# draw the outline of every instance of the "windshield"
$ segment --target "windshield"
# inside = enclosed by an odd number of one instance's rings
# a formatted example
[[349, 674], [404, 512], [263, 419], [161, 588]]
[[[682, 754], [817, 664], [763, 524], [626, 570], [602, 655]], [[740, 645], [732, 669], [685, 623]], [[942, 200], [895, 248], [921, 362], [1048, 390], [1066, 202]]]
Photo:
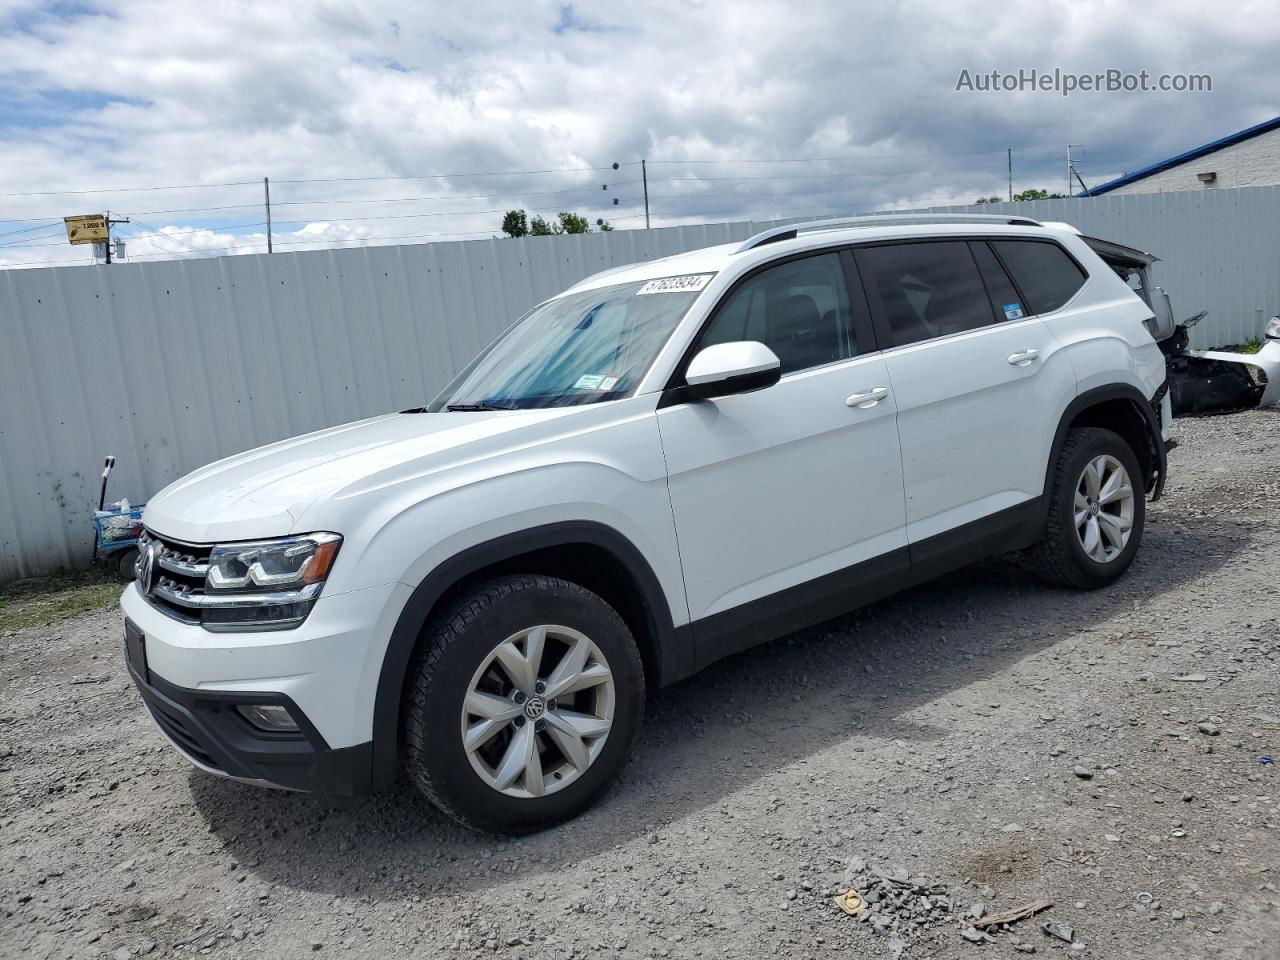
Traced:
[[633, 392], [675, 327], [710, 279], [710, 273], [656, 280], [640, 281], [569, 294], [543, 304], [514, 325], [464, 370], [427, 409], [433, 412], [441, 410], [467, 411], [497, 409], [521, 409], [578, 405], [623, 398]]

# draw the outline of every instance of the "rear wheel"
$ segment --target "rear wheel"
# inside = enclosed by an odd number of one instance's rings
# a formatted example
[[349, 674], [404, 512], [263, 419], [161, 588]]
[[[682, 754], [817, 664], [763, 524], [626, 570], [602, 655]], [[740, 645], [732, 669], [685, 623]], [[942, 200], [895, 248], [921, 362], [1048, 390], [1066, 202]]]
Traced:
[[1140, 546], [1145, 518], [1145, 498], [1136, 456], [1125, 440], [1114, 432], [1099, 428], [1070, 429], [1060, 452], [1051, 480], [1044, 538], [1028, 552], [1030, 561], [1039, 574], [1051, 582], [1084, 589], [1099, 588], [1112, 582], [1125, 572]]
[[510, 576], [483, 583], [458, 598], [432, 622], [415, 666], [405, 713], [406, 766], [413, 781], [439, 809], [467, 826], [492, 832], [518, 834], [545, 828], [576, 815], [595, 801], [621, 770], [641, 720], [644, 697], [643, 671], [635, 642], [620, 616], [599, 597], [577, 584], [546, 576]]

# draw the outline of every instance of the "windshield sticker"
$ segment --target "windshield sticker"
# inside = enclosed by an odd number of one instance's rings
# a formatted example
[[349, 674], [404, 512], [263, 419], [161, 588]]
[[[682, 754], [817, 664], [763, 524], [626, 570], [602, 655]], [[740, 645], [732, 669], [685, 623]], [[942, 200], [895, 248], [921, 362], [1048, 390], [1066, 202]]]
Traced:
[[1016, 302], [1011, 304], [1007, 304], [1002, 307], [1006, 319], [1011, 320], [1023, 318], [1024, 314], [1020, 303]]
[[581, 389], [594, 390], [599, 388], [602, 381], [604, 379], [602, 375], [582, 375], [574, 385], [574, 389]]
[[664, 293], [677, 293], [701, 291], [709, 282], [712, 274], [697, 274], [664, 278], [648, 281], [637, 291], [637, 295], [642, 295]]
[[619, 381], [619, 377], [612, 375], [608, 375], [601, 379], [597, 389], [602, 392], [612, 391]]

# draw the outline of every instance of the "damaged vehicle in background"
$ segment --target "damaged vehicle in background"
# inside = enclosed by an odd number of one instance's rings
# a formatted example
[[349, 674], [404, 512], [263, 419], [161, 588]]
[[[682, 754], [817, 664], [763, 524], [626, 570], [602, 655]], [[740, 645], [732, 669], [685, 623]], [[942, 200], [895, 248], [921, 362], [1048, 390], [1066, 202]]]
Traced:
[[1147, 326], [1166, 358], [1171, 403], [1174, 416], [1272, 406], [1280, 402], [1280, 316], [1272, 317], [1265, 326], [1263, 343], [1260, 350], [1253, 354], [1215, 350], [1192, 350], [1188, 330], [1207, 316], [1207, 311], [1202, 311], [1179, 323], [1175, 321], [1169, 296], [1165, 290], [1151, 282], [1151, 267], [1159, 258], [1131, 247], [1091, 237], [1081, 238], [1111, 267], [1151, 309], [1154, 315]]

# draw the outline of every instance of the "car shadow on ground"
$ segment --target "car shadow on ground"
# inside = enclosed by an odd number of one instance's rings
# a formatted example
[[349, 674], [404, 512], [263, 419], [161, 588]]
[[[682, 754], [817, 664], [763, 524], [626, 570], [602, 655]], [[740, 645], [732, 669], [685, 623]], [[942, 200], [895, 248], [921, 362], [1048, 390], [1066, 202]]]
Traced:
[[438, 813], [406, 784], [356, 809], [334, 809], [315, 797], [259, 789], [192, 771], [191, 790], [197, 808], [232, 855], [261, 881], [312, 891], [397, 901], [413, 894], [429, 898], [518, 878], [532, 878], [596, 855], [716, 803], [764, 776], [856, 736], [924, 742], [940, 739], [944, 732], [909, 719], [916, 707], [948, 696], [1055, 645], [1222, 567], [1251, 547], [1248, 525], [1169, 512], [1149, 516], [1144, 547], [1128, 576], [1107, 590], [1086, 593], [1045, 587], [1007, 557], [985, 561], [816, 627], [744, 652], [656, 695], [625, 775], [592, 810], [567, 825], [515, 840], [469, 833]]

